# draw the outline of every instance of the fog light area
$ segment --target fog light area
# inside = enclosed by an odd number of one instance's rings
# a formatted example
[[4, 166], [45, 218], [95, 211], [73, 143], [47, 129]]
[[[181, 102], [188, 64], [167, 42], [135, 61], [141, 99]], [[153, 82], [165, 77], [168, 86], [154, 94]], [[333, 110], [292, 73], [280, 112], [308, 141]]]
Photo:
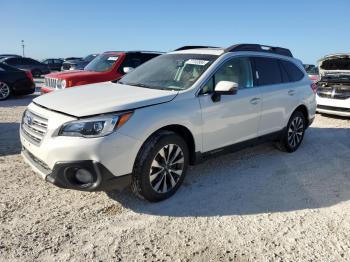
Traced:
[[84, 169], [78, 169], [74, 174], [76, 181], [82, 184], [88, 184], [93, 182], [93, 176], [88, 170]]

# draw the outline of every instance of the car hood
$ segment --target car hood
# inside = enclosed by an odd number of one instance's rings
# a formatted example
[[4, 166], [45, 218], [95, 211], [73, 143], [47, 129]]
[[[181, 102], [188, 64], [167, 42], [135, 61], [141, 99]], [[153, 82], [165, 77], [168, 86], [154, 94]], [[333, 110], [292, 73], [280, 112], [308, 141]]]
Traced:
[[34, 99], [33, 102], [38, 105], [49, 109], [77, 117], [81, 117], [120, 111], [129, 110], [156, 104], [168, 102], [175, 98], [179, 91], [152, 89], [119, 84], [111, 82], [102, 82], [104, 83], [93, 84], [62, 90], [43, 95]]
[[335, 54], [333, 55], [329, 55], [323, 58], [318, 61], [319, 72], [322, 78], [324, 76], [347, 75], [350, 75], [350, 54]]
[[99, 72], [80, 70], [72, 70], [70, 71], [64, 71], [56, 73], [52, 73], [45, 76], [49, 78], [66, 79], [72, 80], [76, 77], [80, 79], [80, 78], [85, 77], [92, 77], [100, 75], [104, 72]]

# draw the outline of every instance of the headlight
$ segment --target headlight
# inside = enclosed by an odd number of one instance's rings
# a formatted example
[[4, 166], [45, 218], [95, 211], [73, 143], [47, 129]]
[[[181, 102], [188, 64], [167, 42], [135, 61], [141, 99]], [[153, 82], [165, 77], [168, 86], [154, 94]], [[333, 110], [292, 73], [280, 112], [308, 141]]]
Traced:
[[123, 125], [131, 116], [133, 112], [127, 112], [127, 113], [116, 115], [110, 115], [97, 117], [69, 122], [63, 125], [60, 130], [58, 136], [69, 136], [88, 137], [90, 138], [95, 137], [99, 137], [109, 135]]
[[57, 81], [56, 88], [59, 89], [64, 89], [66, 86], [66, 80], [58, 79]]
[[66, 86], [66, 80], [62, 80], [61, 84], [61, 88], [64, 89]]

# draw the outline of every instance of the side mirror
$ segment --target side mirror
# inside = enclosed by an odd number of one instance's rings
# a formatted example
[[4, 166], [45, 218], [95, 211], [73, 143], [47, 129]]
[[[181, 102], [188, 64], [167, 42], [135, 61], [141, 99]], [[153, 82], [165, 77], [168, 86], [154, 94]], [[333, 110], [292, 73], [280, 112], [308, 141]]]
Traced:
[[238, 87], [238, 83], [229, 81], [220, 81], [216, 84], [212, 98], [213, 102], [217, 102], [220, 101], [221, 95], [234, 95], [237, 93]]
[[129, 73], [135, 69], [132, 67], [125, 67], [124, 66], [123, 71], [125, 74]]

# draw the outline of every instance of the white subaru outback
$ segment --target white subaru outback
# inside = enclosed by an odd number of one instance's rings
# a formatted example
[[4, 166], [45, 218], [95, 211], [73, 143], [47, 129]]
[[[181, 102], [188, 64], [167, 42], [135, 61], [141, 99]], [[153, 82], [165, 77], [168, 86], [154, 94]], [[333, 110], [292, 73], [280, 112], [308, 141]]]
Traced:
[[108, 82], [88, 85], [59, 91], [35, 98], [24, 113], [20, 130], [23, 157], [28, 164], [47, 181], [63, 188], [89, 191], [118, 189], [130, 184], [136, 194], [150, 201], [164, 200], [174, 194], [183, 182], [188, 166], [224, 150], [232, 151], [249, 144], [270, 139], [278, 141], [281, 148], [288, 152], [294, 152], [302, 142], [305, 131], [314, 119], [316, 107], [315, 96], [315, 89], [299, 60], [293, 58], [291, 53], [288, 49], [250, 44], [238, 44], [225, 49], [194, 46], [183, 47], [153, 59], [137, 68], [117, 82]]

